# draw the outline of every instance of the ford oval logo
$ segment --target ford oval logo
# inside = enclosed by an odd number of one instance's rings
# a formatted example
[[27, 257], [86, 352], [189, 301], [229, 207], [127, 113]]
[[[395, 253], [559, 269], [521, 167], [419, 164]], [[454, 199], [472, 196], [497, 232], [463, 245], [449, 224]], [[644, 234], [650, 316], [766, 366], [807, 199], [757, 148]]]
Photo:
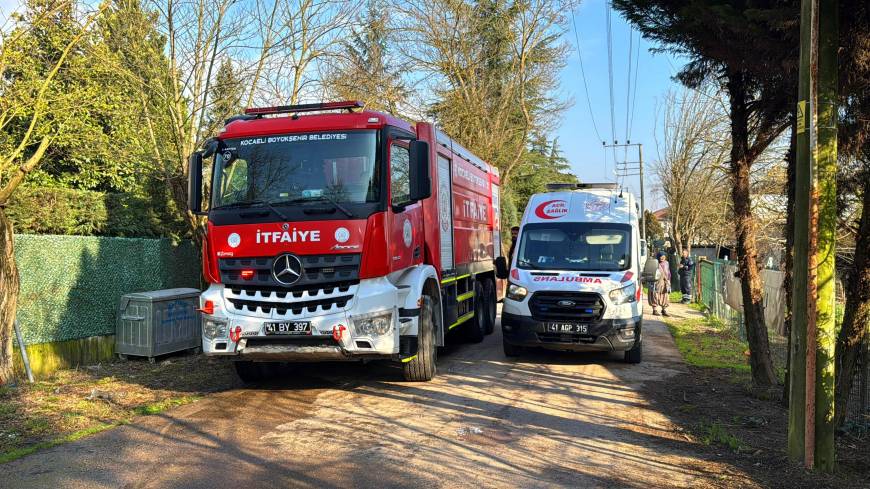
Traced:
[[561, 300], [557, 302], [558, 305], [562, 307], [573, 307], [577, 304], [574, 301], [570, 300]]

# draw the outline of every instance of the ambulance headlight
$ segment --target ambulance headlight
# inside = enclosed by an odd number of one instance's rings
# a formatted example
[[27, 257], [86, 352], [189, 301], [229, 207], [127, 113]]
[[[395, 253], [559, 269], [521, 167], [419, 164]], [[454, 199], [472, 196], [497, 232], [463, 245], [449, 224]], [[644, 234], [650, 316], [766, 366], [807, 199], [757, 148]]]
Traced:
[[352, 318], [354, 330], [357, 335], [376, 336], [381, 336], [391, 333], [393, 324], [392, 318], [393, 312], [390, 310], [356, 316]]
[[637, 286], [637, 282], [632, 282], [631, 285], [610, 291], [609, 296], [610, 300], [616, 305], [627, 303], [635, 302], [636, 298]]
[[227, 322], [222, 321], [211, 318], [203, 318], [202, 330], [205, 337], [210, 339], [221, 338], [226, 338], [227, 334]]
[[528, 294], [528, 290], [524, 287], [514, 284], [510, 283], [508, 287], [507, 296], [510, 299], [516, 301], [522, 301]]

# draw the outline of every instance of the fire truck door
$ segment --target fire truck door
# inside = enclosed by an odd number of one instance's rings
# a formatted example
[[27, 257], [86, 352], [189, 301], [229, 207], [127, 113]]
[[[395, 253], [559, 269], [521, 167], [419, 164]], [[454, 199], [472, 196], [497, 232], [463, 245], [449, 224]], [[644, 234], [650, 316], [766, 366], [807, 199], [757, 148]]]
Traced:
[[422, 207], [420, 203], [409, 204], [410, 194], [410, 156], [407, 144], [402, 141], [393, 141], [390, 146], [390, 198], [391, 204], [389, 229], [390, 237], [390, 262], [392, 271], [402, 270], [416, 264], [422, 263], [423, 254], [422, 243], [423, 232], [422, 225]]

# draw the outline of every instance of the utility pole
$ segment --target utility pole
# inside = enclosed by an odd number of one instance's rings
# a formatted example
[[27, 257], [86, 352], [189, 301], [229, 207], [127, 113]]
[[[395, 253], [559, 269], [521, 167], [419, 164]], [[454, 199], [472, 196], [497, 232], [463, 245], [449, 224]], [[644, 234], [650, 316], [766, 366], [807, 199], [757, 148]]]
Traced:
[[835, 464], [834, 437], [834, 357], [835, 331], [834, 316], [835, 278], [834, 269], [836, 218], [836, 106], [838, 90], [837, 83], [837, 0], [803, 0], [801, 7], [800, 55], [796, 143], [794, 257], [790, 367], [788, 454], [793, 460], [803, 459], [806, 467], [832, 471]]
[[[638, 143], [631, 143], [628, 141], [624, 144], [618, 144], [618, 141], [613, 144], [603, 144], [605, 150], [612, 147], [614, 155], [614, 163], [615, 167], [614, 172], [618, 177], [639, 176], [640, 189], [640, 204], [641, 210], [640, 214], [641, 222], [641, 239], [646, 240], [645, 195], [645, 187], [643, 175], [643, 165], [642, 144]], [[637, 147], [638, 153], [638, 161], [616, 161], [615, 157], [617, 148], [627, 148], [630, 147]]]
[[816, 333], [815, 438], [815, 464], [818, 469], [832, 473], [836, 464], [834, 435], [835, 375], [835, 347], [837, 334], [835, 321], [836, 279], [835, 266], [837, 219], [836, 190], [837, 156], [838, 48], [838, 0], [819, 0], [818, 55], [818, 148], [815, 177], [818, 218], [816, 257], [817, 270]]
[[814, 78], [811, 73], [814, 39], [815, 0], [802, 0], [801, 11], [798, 100], [796, 111], [796, 144], [794, 242], [792, 313], [789, 387], [788, 454], [794, 461], [803, 460], [807, 466], [812, 466], [813, 460], [806, 458], [807, 446], [807, 398], [807, 364], [808, 270], [809, 225], [811, 176], [813, 153], [810, 142], [814, 117], [810, 106], [813, 90], [811, 85]]

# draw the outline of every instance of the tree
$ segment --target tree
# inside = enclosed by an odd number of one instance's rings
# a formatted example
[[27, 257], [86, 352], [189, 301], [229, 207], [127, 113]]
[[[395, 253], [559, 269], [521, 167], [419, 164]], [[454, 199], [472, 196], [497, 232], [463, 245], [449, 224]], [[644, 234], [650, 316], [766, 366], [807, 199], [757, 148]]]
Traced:
[[[35, 2], [28, 4], [24, 15], [18, 17], [9, 31], [0, 29], [0, 78], [4, 81], [0, 95], [0, 127], [3, 131], [3, 140], [0, 144], [0, 384], [7, 383], [12, 377], [12, 338], [19, 287], [19, 278], [14, 255], [13, 228], [4, 211], [4, 206], [19, 187], [27, 175], [40, 165], [47, 151], [56, 140], [64, 136], [64, 126], [68, 119], [76, 117], [78, 113], [62, 111], [76, 106], [69, 97], [75, 96], [58, 83], [58, 74], [68, 63], [71, 54], [89, 32], [89, 28], [105, 7], [88, 15], [81, 23], [75, 22], [72, 6], [69, 2]], [[34, 45], [38, 39], [56, 41], [60, 47], [46, 64], [30, 63]]]
[[842, 215], [849, 215], [849, 208], [860, 208], [860, 214], [856, 213], [841, 226], [853, 240], [855, 252], [845, 285], [846, 299], [843, 322], [837, 337], [835, 356], [836, 385], [835, 390], [835, 424], [842, 424], [852, 389], [859, 352], [868, 338], [870, 323], [870, 143], [870, 59], [870, 32], [866, 27], [870, 21], [870, 8], [865, 1], [848, 0], [842, 3], [840, 10], [840, 64], [839, 68], [841, 120], [838, 126], [840, 146], [841, 177], [837, 187], [853, 191], [840, 191]]
[[671, 223], [671, 234], [678, 255], [685, 249], [690, 249], [701, 228], [708, 219], [715, 218], [724, 202], [710, 199], [724, 185], [722, 168], [728, 152], [727, 117], [724, 113], [722, 99], [699, 90], [684, 90], [678, 94], [670, 91], [665, 97], [661, 124], [661, 137], [656, 137], [658, 160], [653, 167], [662, 194], [668, 206]]
[[662, 45], [666, 49], [691, 58], [677, 77], [686, 85], [697, 88], [710, 79], [719, 80], [727, 94], [731, 139], [728, 171], [735, 222], [736, 246], [752, 375], [755, 385], [770, 386], [777, 382], [770, 353], [769, 341], [763, 313], [763, 289], [757, 261], [758, 255], [755, 220], [752, 214], [751, 175], [754, 163], [788, 126], [788, 118], [796, 92], [797, 46], [791, 37], [793, 25], [781, 19], [797, 19], [797, 7], [792, 3], [738, 1], [724, 4], [710, 0], [671, 1], [667, 0], [614, 0], [614, 7], [621, 12], [649, 39]]
[[403, 79], [406, 70], [393, 53], [394, 31], [390, 24], [389, 11], [383, 0], [369, 0], [366, 13], [357, 17], [356, 25], [351, 32], [350, 39], [342, 42], [340, 51], [326, 70], [324, 83], [326, 92], [332, 100], [360, 100], [371, 110], [381, 110], [394, 114], [400, 113], [403, 107], [407, 109], [411, 92]]
[[243, 79], [238, 72], [231, 59], [225, 58], [221, 63], [211, 87], [209, 97], [212, 102], [207, 111], [207, 120], [202, 138], [207, 137], [216, 132], [224, 123], [227, 118], [241, 112], [243, 108], [241, 103], [246, 87]]
[[648, 210], [644, 210], [645, 223], [646, 227], [646, 236], [647, 242], [651, 244], [657, 241], [663, 240], [665, 232], [664, 228], [657, 218], [654, 213]]
[[542, 132], [556, 123], [564, 104], [556, 100], [554, 92], [558, 86], [558, 73], [565, 60], [568, 48], [560, 39], [565, 21], [563, 14], [571, 3], [554, 0], [536, 0], [525, 2], [498, 0], [461, 1], [438, 0], [411, 2], [403, 9], [404, 18], [410, 19], [403, 31], [416, 49], [407, 55], [426, 74], [434, 99], [428, 111], [446, 132], [457, 138], [473, 152], [499, 168], [503, 187], [509, 189], [516, 172], [521, 166], [536, 131]]

